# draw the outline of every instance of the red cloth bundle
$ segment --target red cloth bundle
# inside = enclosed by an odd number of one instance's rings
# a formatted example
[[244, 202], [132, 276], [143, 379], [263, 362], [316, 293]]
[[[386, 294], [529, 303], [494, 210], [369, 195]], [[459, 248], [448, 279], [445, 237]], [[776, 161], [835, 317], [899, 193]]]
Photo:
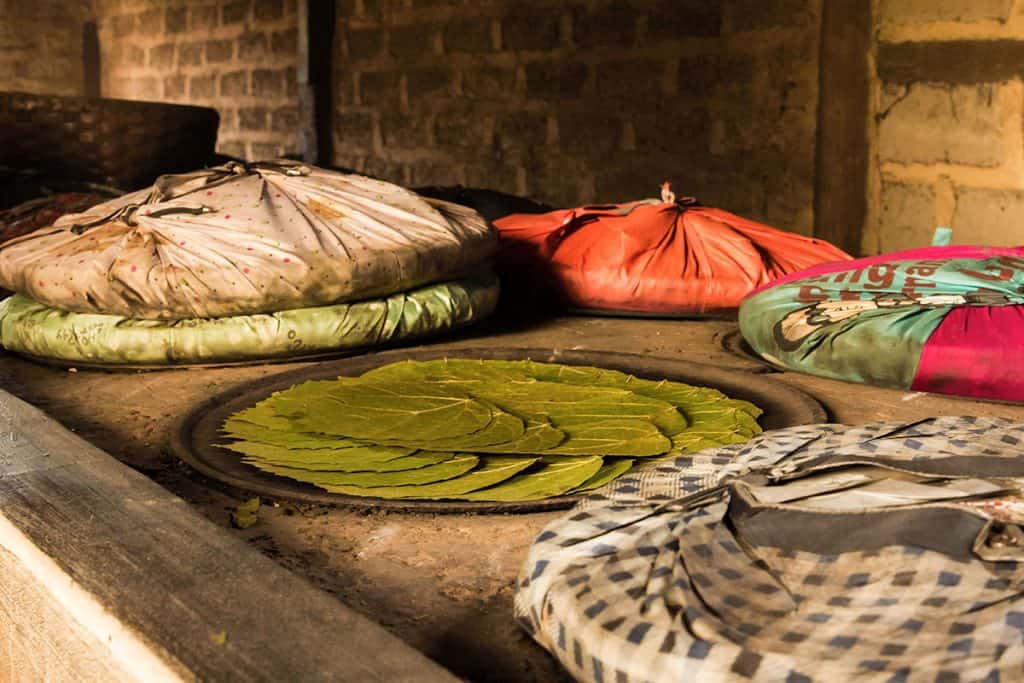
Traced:
[[500, 234], [499, 268], [513, 278], [539, 282], [557, 294], [568, 307], [601, 311], [670, 316], [682, 316], [733, 313], [743, 297], [751, 291], [779, 277], [822, 263], [851, 259], [849, 255], [826, 242], [771, 228], [718, 209], [700, 206], [691, 200], [675, 201], [669, 193], [669, 201], [647, 200], [619, 205], [591, 206], [539, 214], [514, 214], [495, 221]]

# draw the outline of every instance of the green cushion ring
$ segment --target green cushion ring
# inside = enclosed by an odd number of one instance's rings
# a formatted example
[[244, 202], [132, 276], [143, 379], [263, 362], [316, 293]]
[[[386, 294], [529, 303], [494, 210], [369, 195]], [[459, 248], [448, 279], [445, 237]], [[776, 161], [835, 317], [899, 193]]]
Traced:
[[435, 284], [382, 298], [342, 304], [287, 310], [274, 313], [172, 321], [132, 319], [113, 315], [89, 314], [60, 311], [17, 294], [0, 303], [0, 342], [7, 350], [62, 364], [125, 366], [157, 366], [264, 361], [364, 349], [445, 332], [482, 320], [496, 308], [499, 286], [496, 276], [488, 274]]

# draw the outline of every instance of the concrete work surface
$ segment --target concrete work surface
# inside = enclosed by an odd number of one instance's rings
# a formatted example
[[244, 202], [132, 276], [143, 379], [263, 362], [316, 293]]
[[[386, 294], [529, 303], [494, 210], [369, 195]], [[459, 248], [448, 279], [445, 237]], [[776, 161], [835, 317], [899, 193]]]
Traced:
[[[40, 408], [78, 434], [180, 496], [211, 521], [362, 614], [374, 620], [457, 675], [473, 681], [557, 681], [565, 678], [555, 663], [518, 630], [511, 617], [514, 581], [532, 538], [561, 512], [514, 515], [438, 515], [383, 513], [264, 499], [257, 524], [244, 530], [230, 529], [230, 510], [249, 496], [244, 491], [232, 490], [195, 473], [167, 452], [168, 437], [174, 425], [192, 406], [242, 382], [299, 367], [295, 364], [136, 373], [111, 373], [51, 368], [6, 355], [0, 357], [0, 386]], [[619, 351], [683, 359], [753, 373], [767, 372], [762, 364], [725, 350], [722, 339], [737, 329], [733, 322], [563, 317], [522, 325], [510, 323], [479, 330], [444, 344], [466, 347], [526, 347]], [[949, 398], [866, 387], [791, 373], [772, 373], [772, 377], [802, 389], [822, 402], [834, 421], [853, 424], [886, 419], [911, 420], [938, 415], [982, 415], [1024, 419], [1024, 407]]]

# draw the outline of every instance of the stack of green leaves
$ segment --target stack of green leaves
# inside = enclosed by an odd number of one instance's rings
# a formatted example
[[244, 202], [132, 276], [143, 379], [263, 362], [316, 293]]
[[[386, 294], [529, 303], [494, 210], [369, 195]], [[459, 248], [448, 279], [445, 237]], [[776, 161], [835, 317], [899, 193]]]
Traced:
[[229, 441], [222, 446], [240, 454], [245, 462], [261, 470], [342, 494], [393, 499], [438, 499], [505, 502], [534, 500], [587, 491], [600, 487], [645, 461], [746, 441], [762, 431], [756, 420], [762, 411], [748, 402], [729, 398], [717, 390], [668, 381], [650, 381], [608, 369], [521, 361], [447, 359], [421, 362], [405, 361], [383, 366], [356, 377], [307, 382], [278, 393], [230, 417], [221, 429]]

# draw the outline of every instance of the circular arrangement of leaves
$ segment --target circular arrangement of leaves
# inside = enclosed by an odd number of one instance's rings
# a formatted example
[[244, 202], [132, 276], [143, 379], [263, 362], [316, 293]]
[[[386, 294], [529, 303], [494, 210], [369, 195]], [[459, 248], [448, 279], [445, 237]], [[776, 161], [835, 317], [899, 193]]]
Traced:
[[756, 420], [762, 411], [749, 402], [733, 399], [716, 390], [677, 382], [640, 379], [614, 370], [528, 361], [454, 359], [403, 361], [375, 368], [359, 376], [306, 382], [280, 392], [227, 418], [221, 430], [229, 440], [222, 447], [238, 453], [244, 462], [263, 471], [314, 485], [332, 493], [390, 499], [516, 502], [579, 493], [598, 488], [646, 461], [748, 440], [762, 430]]

